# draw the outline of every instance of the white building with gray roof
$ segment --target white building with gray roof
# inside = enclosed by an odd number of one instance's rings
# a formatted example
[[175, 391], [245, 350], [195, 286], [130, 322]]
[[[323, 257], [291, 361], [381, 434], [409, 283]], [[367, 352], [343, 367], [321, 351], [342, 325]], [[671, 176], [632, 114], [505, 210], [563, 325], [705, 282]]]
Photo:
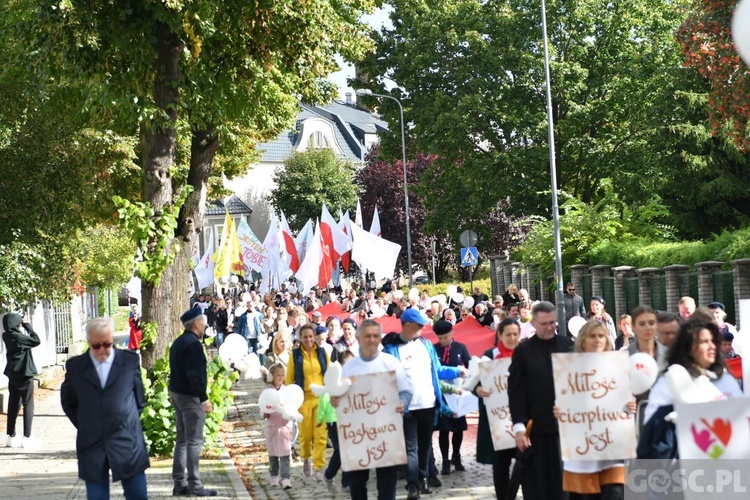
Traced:
[[378, 142], [378, 133], [389, 130], [387, 123], [367, 109], [352, 102], [348, 93], [347, 102], [335, 101], [325, 106], [317, 106], [300, 103], [300, 111], [294, 129], [282, 133], [275, 140], [258, 145], [258, 148], [262, 153], [259, 163], [253, 166], [244, 176], [225, 181], [225, 186], [236, 194], [253, 212], [249, 217], [249, 223], [254, 233], [262, 241], [267, 233], [269, 222], [270, 204], [267, 198], [274, 187], [273, 175], [276, 168], [283, 167], [284, 161], [294, 152], [302, 152], [311, 147], [326, 147], [331, 149], [338, 155], [357, 165], [363, 165], [365, 156], [371, 147]]

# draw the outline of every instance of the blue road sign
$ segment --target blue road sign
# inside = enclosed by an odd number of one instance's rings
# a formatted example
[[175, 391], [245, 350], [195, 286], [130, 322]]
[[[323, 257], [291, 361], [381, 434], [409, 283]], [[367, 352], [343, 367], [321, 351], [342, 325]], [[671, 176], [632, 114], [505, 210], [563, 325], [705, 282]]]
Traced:
[[478, 252], [476, 247], [465, 247], [460, 249], [461, 261], [461, 267], [476, 266], [478, 263]]

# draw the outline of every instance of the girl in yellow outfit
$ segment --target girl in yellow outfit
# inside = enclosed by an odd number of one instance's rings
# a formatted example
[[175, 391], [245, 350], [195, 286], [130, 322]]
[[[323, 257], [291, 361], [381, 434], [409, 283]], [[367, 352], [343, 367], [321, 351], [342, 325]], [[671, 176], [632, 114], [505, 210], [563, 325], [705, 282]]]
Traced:
[[300, 455], [304, 462], [303, 471], [306, 476], [310, 476], [314, 467], [316, 480], [322, 480], [325, 463], [325, 454], [327, 439], [327, 429], [324, 425], [318, 426], [317, 419], [318, 397], [310, 389], [310, 384], [324, 385], [323, 376], [330, 362], [328, 355], [324, 349], [318, 347], [314, 341], [315, 335], [314, 325], [306, 324], [301, 327], [299, 332], [301, 344], [299, 348], [293, 350], [286, 376], [286, 384], [297, 384], [304, 390], [304, 401], [299, 410], [303, 417], [299, 425], [299, 436], [301, 448]]

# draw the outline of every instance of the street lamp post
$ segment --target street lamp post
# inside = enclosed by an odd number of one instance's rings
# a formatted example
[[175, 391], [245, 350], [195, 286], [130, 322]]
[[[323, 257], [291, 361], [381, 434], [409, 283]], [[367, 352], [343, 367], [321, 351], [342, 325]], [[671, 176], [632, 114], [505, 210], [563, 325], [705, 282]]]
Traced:
[[409, 208], [407, 168], [406, 159], [405, 134], [403, 108], [400, 100], [392, 96], [374, 93], [368, 89], [356, 89], [357, 96], [369, 96], [390, 99], [396, 102], [399, 108], [400, 114], [402, 149], [402, 159], [404, 182], [405, 206], [407, 255], [409, 278], [409, 288], [413, 286], [412, 256], [411, 249], [410, 222]]
[[565, 336], [567, 329], [564, 296], [564, 290], [562, 266], [561, 239], [559, 221], [559, 212], [557, 186], [554, 137], [554, 129], [551, 90], [548, 44], [545, 0], [541, 0], [541, 8], [543, 41], [544, 63], [546, 86], [546, 95], [550, 170], [552, 197], [553, 227], [554, 233], [555, 265], [557, 281], [556, 304], [557, 308], [559, 333]]

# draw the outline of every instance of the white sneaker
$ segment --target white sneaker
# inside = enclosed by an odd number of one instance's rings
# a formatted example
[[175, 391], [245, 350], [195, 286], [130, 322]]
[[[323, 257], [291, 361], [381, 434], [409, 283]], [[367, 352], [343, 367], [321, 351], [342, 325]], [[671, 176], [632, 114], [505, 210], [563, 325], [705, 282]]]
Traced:
[[279, 477], [277, 476], [272, 476], [270, 480], [270, 483], [272, 487], [278, 487], [279, 485]]
[[315, 470], [314, 475], [314, 479], [317, 481], [322, 481], [324, 478], [324, 474], [323, 470]]
[[23, 438], [21, 435], [13, 436], [8, 435], [7, 440], [6, 447], [13, 448], [18, 448], [22, 446]]
[[281, 480], [281, 485], [284, 490], [288, 490], [292, 488], [292, 484], [290, 480], [285, 478]]
[[326, 486], [328, 492], [332, 495], [337, 495], [338, 493], [338, 489], [335, 483], [334, 478], [329, 479], [324, 477], [325, 486]]
[[22, 447], [31, 451], [38, 450], [42, 444], [40, 440], [32, 436], [28, 437], [23, 437]]
[[312, 463], [311, 459], [307, 458], [309, 459], [304, 459], [303, 466], [303, 474], [308, 477], [312, 474]]

